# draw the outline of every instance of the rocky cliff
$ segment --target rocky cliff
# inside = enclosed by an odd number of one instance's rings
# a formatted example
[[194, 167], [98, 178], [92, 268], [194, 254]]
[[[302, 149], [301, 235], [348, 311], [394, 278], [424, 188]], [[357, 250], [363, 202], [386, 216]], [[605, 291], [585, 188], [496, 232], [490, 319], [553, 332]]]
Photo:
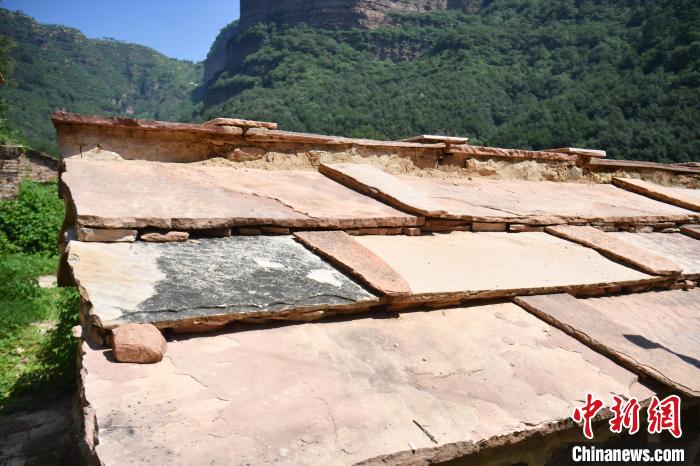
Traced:
[[323, 27], [364, 27], [371, 28], [379, 26], [386, 22], [388, 14], [394, 12], [406, 12], [419, 13], [439, 10], [454, 9], [460, 9], [469, 12], [477, 10], [481, 6], [482, 0], [381, 0], [377, 1], [363, 0], [241, 0], [241, 18], [240, 23], [243, 28], [258, 22], [276, 22], [286, 24], [295, 24], [303, 22], [312, 26]]
[[388, 22], [390, 14], [399, 12], [422, 13], [443, 10], [461, 10], [468, 13], [474, 13], [490, 0], [380, 0], [376, 1], [364, 0], [240, 0], [240, 19], [222, 30], [210, 52], [205, 63], [205, 83], [213, 78], [217, 72], [225, 67], [227, 57], [226, 43], [236, 32], [258, 23], [274, 23], [286, 25], [305, 23], [311, 26], [323, 28], [376, 28]]

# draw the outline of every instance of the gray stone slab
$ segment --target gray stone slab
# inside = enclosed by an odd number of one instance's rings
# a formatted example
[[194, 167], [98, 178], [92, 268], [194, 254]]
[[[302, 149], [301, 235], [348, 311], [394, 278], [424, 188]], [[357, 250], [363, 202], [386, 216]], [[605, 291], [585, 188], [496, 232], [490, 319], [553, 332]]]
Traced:
[[267, 317], [278, 318], [315, 312], [363, 309], [378, 301], [374, 296], [289, 237], [271, 237], [259, 236], [200, 240], [196, 242], [155, 244], [139, 242], [130, 244], [120, 243], [112, 244], [73, 242], [69, 244], [68, 261], [87, 307], [84, 313], [92, 326], [108, 329], [129, 322], [152, 323], [162, 328], [190, 326], [199, 323], [224, 323], [234, 320]]

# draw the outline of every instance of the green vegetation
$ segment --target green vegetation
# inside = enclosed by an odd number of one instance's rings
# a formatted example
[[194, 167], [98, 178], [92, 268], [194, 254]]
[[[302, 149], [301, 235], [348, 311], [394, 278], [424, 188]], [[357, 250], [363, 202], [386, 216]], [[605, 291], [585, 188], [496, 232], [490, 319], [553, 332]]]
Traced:
[[63, 109], [80, 113], [127, 116], [171, 120], [191, 120], [198, 105], [192, 101], [193, 91], [201, 81], [202, 66], [189, 62], [170, 59], [146, 47], [109, 40], [88, 39], [77, 30], [59, 26], [42, 25], [25, 15], [0, 9], [0, 31], [15, 44], [8, 53], [15, 63], [14, 75], [0, 90], [8, 105], [8, 118], [11, 127], [22, 131], [30, 145], [41, 150], [57, 153], [50, 115], [53, 111]]
[[[303, 25], [290, 28], [260, 25], [233, 36], [228, 43], [229, 66], [208, 84], [205, 97], [206, 118], [225, 115], [278, 121], [284, 129], [379, 138], [400, 138], [422, 133], [436, 133], [471, 136], [473, 142], [498, 146], [540, 149], [570, 145], [604, 149], [617, 158], [681, 162], [700, 159], [700, 3], [694, 0], [635, 1], [631, 0], [494, 0], [473, 16], [452, 12], [396, 16], [397, 25], [373, 30], [316, 30]], [[253, 50], [245, 56], [236, 55], [241, 50]]]
[[77, 294], [74, 289], [42, 288], [38, 286], [37, 277], [55, 273], [57, 266], [55, 239], [63, 217], [62, 202], [58, 199], [56, 183], [42, 184], [23, 182], [17, 201], [0, 201], [0, 409], [6, 408], [22, 397], [54, 395], [75, 387], [75, 341], [71, 335], [71, 327], [77, 324]]
[[56, 254], [56, 238], [62, 223], [64, 211], [63, 202], [57, 197], [57, 187], [55, 183], [43, 184], [24, 182], [20, 185], [20, 192], [17, 200], [0, 202], [0, 253], [25, 253], [49, 256]]
[[[0, 30], [14, 42], [9, 57], [17, 63], [13, 78], [0, 92], [7, 99], [10, 126], [23, 132], [33, 147], [56, 152], [49, 113], [57, 109], [96, 114], [112, 114], [191, 122], [225, 115], [278, 121], [284, 129], [366, 137], [394, 139], [424, 133], [468, 136], [477, 144], [538, 149], [570, 145], [604, 149], [617, 158], [683, 162], [700, 159], [700, 3], [693, 0], [491, 0], [477, 13], [467, 15], [456, 11], [395, 15], [394, 25], [372, 30], [319, 30], [302, 25], [288, 28], [262, 24], [238, 33], [234, 24], [226, 28], [212, 48], [212, 56], [227, 52], [226, 69], [201, 87], [202, 65], [169, 59], [148, 48], [114, 41], [87, 39], [75, 29], [41, 25], [26, 16], [0, 9]], [[0, 118], [0, 139], [8, 129]]]
[[[14, 67], [14, 63], [9, 54], [11, 48], [13, 44], [9, 38], [0, 35], [0, 85], [5, 85], [7, 78]], [[6, 117], [7, 107], [6, 99], [0, 98], [0, 144], [11, 144], [15, 143], [20, 139], [18, 134], [16, 132], [9, 128]]]

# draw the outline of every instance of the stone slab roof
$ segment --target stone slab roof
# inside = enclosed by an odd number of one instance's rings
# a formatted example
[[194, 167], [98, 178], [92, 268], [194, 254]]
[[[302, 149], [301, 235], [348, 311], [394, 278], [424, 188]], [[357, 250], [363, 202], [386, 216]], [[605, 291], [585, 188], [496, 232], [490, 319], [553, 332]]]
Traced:
[[[194, 230], [236, 226], [255, 226], [266, 225], [303, 228], [342, 228], [415, 226], [420, 222], [416, 217], [399, 211], [338, 184], [318, 173], [306, 171], [269, 171], [259, 170], [135, 161], [102, 161], [69, 159], [65, 161], [66, 170], [61, 179], [63, 196], [72, 201], [72, 209], [76, 212], [78, 225], [99, 228], [142, 228], [147, 227]], [[101, 196], [93, 195], [98, 190]]]
[[614, 178], [613, 183], [617, 186], [635, 193], [641, 194], [660, 201], [695, 211], [700, 211], [700, 190], [665, 186], [652, 183], [641, 180], [625, 178]]
[[610, 185], [573, 183], [535, 182], [516, 180], [486, 180], [452, 179], [444, 180], [411, 176], [394, 176], [367, 164], [333, 164], [320, 167], [323, 173], [341, 183], [382, 200], [395, 207], [420, 215], [439, 218], [458, 219], [482, 222], [513, 222], [531, 224], [552, 224], [582, 222], [628, 223], [661, 221], [687, 221], [700, 218], [694, 212], [635, 195]]
[[634, 367], [639, 371], [690, 396], [700, 396], [700, 290], [689, 291], [666, 291], [587, 299], [576, 299], [567, 294], [515, 298], [517, 302], [557, 327], [580, 339], [584, 339], [596, 349]]
[[[396, 296], [390, 302], [399, 303], [409, 301], [429, 303], [480, 297], [491, 298], [560, 290], [573, 291], [583, 288], [636, 285], [662, 280], [610, 261], [591, 249], [579, 246], [545, 233], [488, 233], [454, 232], [435, 236], [363, 236], [350, 239], [387, 264], [408, 286], [410, 293]], [[381, 289], [383, 283], [375, 282], [376, 288]], [[333, 250], [326, 250], [326, 255], [333, 256]], [[359, 272], [367, 276], [370, 270]]]
[[[564, 429], [584, 386], [608, 402], [613, 394], [646, 399], [654, 393], [638, 383], [635, 375], [513, 304], [503, 304], [404, 314], [392, 318], [366, 319], [232, 331], [200, 338], [177, 338], [170, 342], [165, 359], [155, 367], [113, 363], [108, 351], [83, 343], [82, 382], [96, 432], [95, 451], [103, 464], [152, 464], [155, 459], [166, 458], [170, 464], [352, 464], [390, 453], [412, 457], [412, 447], [429, 457], [454, 458], [469, 452], [475, 442]], [[434, 443], [416, 424], [424, 427], [435, 439]]]
[[[676, 393], [697, 398], [697, 281], [700, 276], [700, 215], [694, 203], [700, 189], [700, 172], [696, 168], [600, 160], [601, 151], [569, 148], [540, 152], [472, 146], [456, 140], [376, 141], [282, 131], [273, 123], [224, 118], [200, 125], [56, 114], [54, 119], [62, 159], [61, 190], [68, 209], [59, 242], [61, 253], [60, 283], [78, 285], [83, 332], [79, 362], [86, 447], [97, 464], [207, 463], [372, 464], [434, 464], [489, 450], [497, 459], [503, 445], [518, 445], [535, 436], [561, 445], [574, 407], [589, 390], [603, 398], [636, 396], [644, 403], [655, 393]], [[158, 328], [169, 339], [164, 359], [155, 365], [118, 364], [109, 348], [114, 328], [131, 323], [154, 324], [151, 334], [163, 344]]]
[[610, 234], [620, 238], [628, 242], [665, 257], [679, 266], [687, 278], [700, 278], [700, 241], [680, 233], [642, 233], [614, 232]]

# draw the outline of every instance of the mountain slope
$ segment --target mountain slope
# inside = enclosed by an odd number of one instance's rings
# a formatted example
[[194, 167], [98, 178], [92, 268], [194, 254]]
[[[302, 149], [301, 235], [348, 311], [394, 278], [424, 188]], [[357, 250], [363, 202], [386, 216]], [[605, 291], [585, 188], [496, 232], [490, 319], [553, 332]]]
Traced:
[[286, 129], [393, 139], [421, 133], [444, 133], [470, 136], [473, 141], [498, 146], [541, 149], [569, 145], [606, 149], [612, 157], [666, 161], [700, 160], [700, 4], [693, 0], [560, 0], [494, 0], [472, 15], [455, 12], [395, 15], [393, 25], [373, 30], [353, 29], [317, 29], [304, 26], [260, 25], [228, 32], [226, 66], [206, 84], [204, 118], [229, 115], [278, 121]]
[[170, 59], [146, 47], [109, 40], [88, 39], [77, 30], [60, 26], [42, 25], [25, 15], [0, 8], [0, 33], [10, 38], [14, 45], [9, 51], [16, 64], [9, 84], [0, 88], [0, 96], [6, 99], [8, 106], [8, 119], [11, 126], [20, 130], [34, 147], [55, 152], [54, 132], [49, 117], [51, 112], [57, 109], [94, 114], [104, 114], [173, 120], [191, 120], [198, 106], [193, 100], [193, 91], [201, 83], [202, 65]]

